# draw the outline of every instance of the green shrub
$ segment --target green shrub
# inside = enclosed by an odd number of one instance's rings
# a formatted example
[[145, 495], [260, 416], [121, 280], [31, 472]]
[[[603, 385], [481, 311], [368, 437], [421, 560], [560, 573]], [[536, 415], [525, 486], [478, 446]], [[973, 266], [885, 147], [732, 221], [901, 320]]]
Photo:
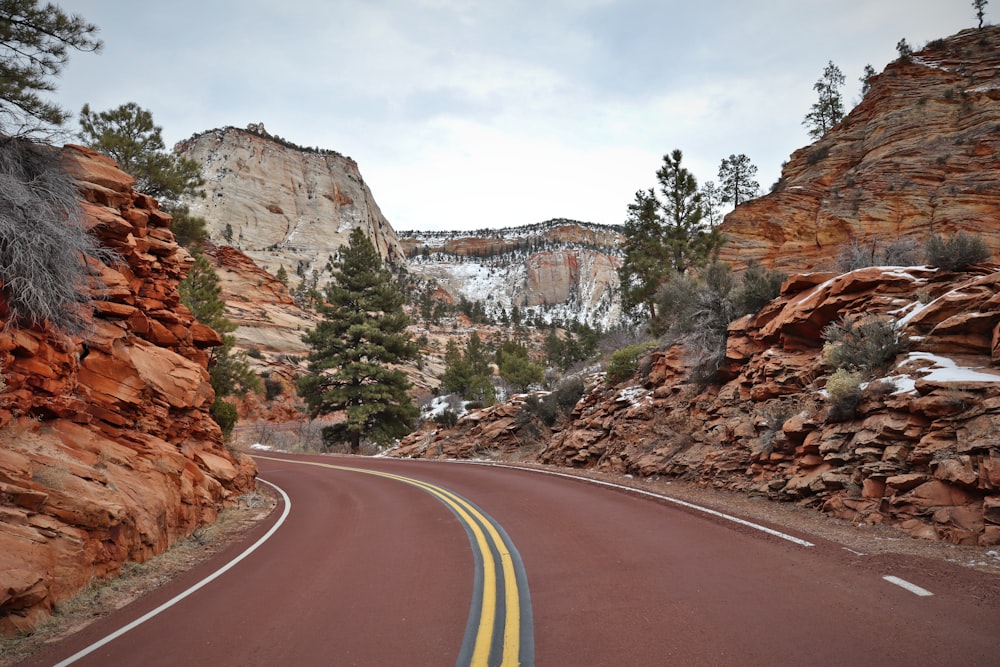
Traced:
[[567, 413], [573, 410], [577, 403], [583, 395], [585, 391], [584, 382], [578, 377], [573, 377], [563, 380], [550, 395], [561, 413]]
[[246, 352], [247, 356], [254, 359], [258, 359], [258, 360], [263, 358], [263, 354], [259, 348], [249, 348]]
[[741, 284], [736, 290], [733, 296], [736, 312], [740, 314], [749, 314], [758, 312], [780, 294], [781, 287], [787, 277], [784, 273], [779, 271], [769, 270], [751, 260], [743, 274]]
[[449, 408], [435, 414], [433, 421], [442, 426], [449, 428], [455, 426], [458, 420], [458, 412]]
[[949, 271], [956, 272], [964, 271], [974, 264], [988, 260], [992, 255], [981, 237], [960, 232], [947, 239], [932, 234], [925, 246], [927, 264]]
[[264, 380], [265, 397], [267, 401], [272, 401], [284, 392], [284, 385], [279, 380], [269, 377]]
[[220, 427], [225, 438], [229, 438], [238, 419], [238, 414], [236, 406], [221, 399], [216, 399], [210, 409], [210, 413], [213, 419]]
[[826, 363], [836, 369], [856, 370], [867, 373], [887, 369], [898, 355], [907, 349], [908, 341], [899, 335], [892, 322], [883, 318], [874, 318], [860, 319], [846, 315], [839, 323], [832, 323], [823, 329], [822, 336], [826, 343], [823, 349], [823, 356]]
[[862, 397], [862, 391], [861, 386], [863, 377], [861, 373], [849, 371], [843, 368], [839, 368], [831, 375], [826, 384], [826, 391], [829, 404], [828, 417], [830, 421], [846, 421], [854, 416]]
[[606, 381], [610, 384], [616, 384], [633, 376], [637, 372], [639, 358], [653, 346], [652, 342], [631, 345], [615, 352], [611, 356], [606, 369]]

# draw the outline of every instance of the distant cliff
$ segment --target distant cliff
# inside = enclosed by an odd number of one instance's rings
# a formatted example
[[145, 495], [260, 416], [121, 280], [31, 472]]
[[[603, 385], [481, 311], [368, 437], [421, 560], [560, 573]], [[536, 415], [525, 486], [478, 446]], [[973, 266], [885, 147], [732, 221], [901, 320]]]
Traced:
[[861, 103], [819, 141], [792, 154], [773, 193], [737, 207], [720, 226], [728, 241], [721, 253], [721, 260], [739, 266], [751, 258], [786, 272], [831, 268], [838, 249], [853, 239], [865, 244], [911, 239], [922, 245], [930, 233], [950, 235], [959, 229], [981, 235], [996, 255], [1000, 253], [1000, 102], [1000, 26], [992, 26], [933, 41], [910, 58], [896, 60], [871, 81], [871, 86]]
[[290, 276], [310, 277], [314, 271], [324, 274], [328, 261], [347, 240], [354, 227], [363, 227], [384, 258], [394, 261], [402, 259], [403, 253], [393, 229], [379, 209], [354, 160], [334, 152], [300, 148], [269, 134], [260, 123], [245, 129], [230, 127], [206, 131], [178, 144], [174, 151], [201, 164], [207, 198], [187, 201], [193, 213], [206, 218], [211, 239], [238, 248], [273, 275], [282, 265]]
[[621, 316], [617, 269], [622, 258], [620, 229], [616, 227], [557, 219], [537, 224], [513, 228], [467, 232], [400, 232], [400, 242], [408, 256], [408, 269], [411, 276], [434, 284], [446, 293], [453, 303], [463, 299], [482, 302], [488, 314], [495, 317], [518, 308], [526, 318], [535, 316], [544, 321], [576, 321], [607, 328], [618, 324]]

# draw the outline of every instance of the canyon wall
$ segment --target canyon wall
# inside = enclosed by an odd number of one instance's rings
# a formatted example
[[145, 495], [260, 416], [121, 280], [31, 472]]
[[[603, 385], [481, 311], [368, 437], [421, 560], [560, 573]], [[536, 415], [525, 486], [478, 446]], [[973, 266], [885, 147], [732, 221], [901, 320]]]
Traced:
[[383, 257], [391, 261], [402, 260], [403, 254], [394, 231], [379, 209], [354, 160], [333, 152], [297, 147], [267, 133], [262, 124], [252, 124], [247, 130], [230, 127], [206, 131], [178, 144], [174, 149], [180, 156], [194, 160], [202, 166], [206, 197], [187, 200], [193, 214], [206, 218], [210, 237], [216, 242], [234, 246], [250, 257], [261, 267], [275, 275], [282, 265], [289, 276], [303, 278], [315, 272], [325, 273], [327, 263], [341, 245], [347, 244], [350, 233], [356, 226], [364, 229]]
[[180, 304], [177, 286], [192, 264], [191, 256], [174, 242], [170, 217], [159, 210], [154, 200], [131, 189], [134, 181], [109, 159], [85, 148], [68, 146], [62, 155], [81, 188], [86, 227], [117, 257], [110, 265], [91, 261], [94, 314], [89, 328], [79, 336], [70, 336], [48, 328], [22, 328], [8, 321], [0, 332], [0, 360], [5, 384], [0, 392], [0, 622], [0, 635], [29, 629], [47, 615], [54, 605], [93, 581], [114, 574], [128, 561], [145, 561], [197, 527], [213, 521], [218, 511], [253, 487], [256, 467], [250, 458], [227, 448], [208, 410], [214, 398], [207, 371], [207, 350], [221, 342], [216, 332], [195, 322], [190, 312]]
[[773, 193], [740, 205], [726, 217], [721, 229], [728, 239], [720, 259], [737, 267], [752, 259], [787, 273], [832, 268], [839, 249], [853, 239], [865, 246], [911, 239], [922, 246], [929, 234], [950, 235], [960, 230], [980, 235], [997, 256], [1000, 252], [1000, 115], [1000, 26], [991, 26], [935, 41], [908, 59], [897, 59], [871, 80], [871, 87], [860, 103], [819, 141], [792, 154]]

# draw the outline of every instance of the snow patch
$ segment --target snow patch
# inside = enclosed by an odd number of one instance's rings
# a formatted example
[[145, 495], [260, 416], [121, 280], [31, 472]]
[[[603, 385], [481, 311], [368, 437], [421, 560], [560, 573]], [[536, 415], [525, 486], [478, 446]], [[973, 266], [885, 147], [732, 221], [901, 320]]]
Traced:
[[652, 401], [651, 393], [643, 387], [637, 385], [622, 389], [618, 394], [616, 398], [616, 402], [625, 402], [631, 405], [637, 405], [646, 402]]

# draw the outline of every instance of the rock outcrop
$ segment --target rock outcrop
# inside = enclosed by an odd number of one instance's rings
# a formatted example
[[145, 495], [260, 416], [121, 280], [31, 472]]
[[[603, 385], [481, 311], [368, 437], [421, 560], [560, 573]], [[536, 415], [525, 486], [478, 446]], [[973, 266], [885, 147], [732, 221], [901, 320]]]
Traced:
[[207, 131], [178, 144], [174, 151], [201, 164], [207, 198], [186, 201], [194, 214], [206, 218], [211, 239], [234, 246], [253, 259], [256, 264], [275, 275], [282, 265], [290, 276], [304, 279], [315, 271], [324, 275], [327, 263], [341, 245], [346, 245], [352, 229], [359, 227], [365, 230], [384, 258], [393, 261], [402, 260], [403, 254], [394, 231], [379, 209], [355, 162], [335, 152], [300, 148], [267, 133], [261, 124], [253, 124], [245, 130], [232, 127]]
[[179, 301], [177, 285], [190, 268], [191, 256], [174, 242], [170, 217], [159, 210], [154, 200], [132, 190], [133, 178], [118, 170], [112, 161], [88, 149], [70, 146], [62, 150], [83, 195], [82, 206], [89, 231], [120, 257], [115, 265], [95, 264], [91, 286], [95, 310], [89, 331], [76, 338], [45, 328], [22, 329], [11, 323], [0, 332], [0, 358], [5, 386], [0, 393], [0, 635], [27, 629], [46, 616], [53, 606], [93, 580], [115, 574], [126, 561], [145, 561], [200, 525], [213, 521], [218, 510], [252, 487], [257, 468], [250, 458], [228, 450], [208, 410], [214, 398], [208, 379], [206, 350], [220, 343], [218, 333], [196, 322]]
[[[730, 327], [721, 385], [701, 390], [690, 381], [690, 361], [679, 346], [656, 352], [647, 361], [645, 374], [631, 383], [607, 387], [600, 375], [590, 379], [591, 388], [573, 408], [568, 419], [549, 428], [526, 408], [524, 398], [468, 414], [451, 430], [431, 426], [406, 438], [393, 455], [423, 457], [511, 456], [548, 463], [649, 476], [669, 476], [800, 503], [858, 523], [889, 523], [912, 535], [962, 544], [1000, 545], [1000, 275], [995, 269], [957, 275], [926, 269], [871, 269], [844, 274], [795, 275], [785, 283], [782, 296], [757, 315], [736, 321]], [[824, 366], [820, 331], [830, 323], [850, 314], [893, 319], [911, 346], [884, 379], [870, 382], [853, 417], [834, 420], [823, 390], [831, 370]]]
[[793, 153], [774, 192], [737, 207], [720, 226], [728, 241], [719, 258], [740, 267], [750, 258], [788, 273], [831, 268], [839, 249], [853, 239], [865, 246], [909, 239], [922, 245], [930, 233], [949, 235], [959, 230], [981, 235], [997, 257], [1000, 246], [1000, 152], [1000, 26], [991, 26], [935, 41], [908, 59], [898, 59], [871, 80], [871, 86], [861, 103], [819, 141]]
[[621, 316], [618, 270], [622, 259], [620, 230], [614, 227], [564, 220], [553, 220], [543, 223], [515, 228], [471, 232], [400, 232], [400, 242], [408, 257], [407, 268], [411, 276], [426, 283], [426, 288], [443, 292], [434, 297], [454, 304], [462, 299], [482, 303], [490, 317], [501, 319], [517, 307], [525, 318], [536, 316], [543, 321], [573, 321], [610, 328], [618, 324]]

